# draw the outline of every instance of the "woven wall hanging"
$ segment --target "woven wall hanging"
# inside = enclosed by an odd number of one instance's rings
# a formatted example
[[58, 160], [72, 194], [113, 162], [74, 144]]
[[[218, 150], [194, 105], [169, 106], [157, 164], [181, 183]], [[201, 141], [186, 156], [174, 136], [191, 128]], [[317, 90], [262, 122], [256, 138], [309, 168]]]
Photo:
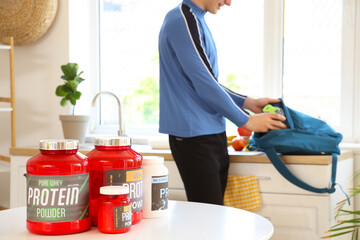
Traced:
[[52, 24], [55, 18], [58, 6], [58, 0], [0, 0], [0, 43], [9, 44], [9, 37], [14, 36], [14, 45], [20, 46], [35, 42], [44, 35]]

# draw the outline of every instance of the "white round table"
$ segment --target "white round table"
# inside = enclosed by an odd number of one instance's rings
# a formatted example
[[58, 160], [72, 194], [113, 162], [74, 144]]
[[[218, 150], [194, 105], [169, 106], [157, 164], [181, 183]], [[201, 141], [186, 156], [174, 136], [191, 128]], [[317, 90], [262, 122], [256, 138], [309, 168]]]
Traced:
[[263, 240], [270, 239], [274, 230], [273, 225], [265, 218], [250, 212], [234, 208], [209, 204], [177, 201], [169, 201], [169, 211], [167, 217], [155, 219], [144, 219], [140, 222], [132, 226], [129, 232], [121, 234], [108, 234], [100, 233], [95, 226], [85, 232], [68, 235], [49, 236], [32, 234], [26, 230], [26, 207], [23, 207], [0, 211], [0, 239], [4, 240], [11, 239], [32, 239], [36, 240], [55, 239], [69, 239], [74, 240], [78, 239], [93, 240], [119, 239], [144, 240], [223, 240], [229, 239], [254, 240]]

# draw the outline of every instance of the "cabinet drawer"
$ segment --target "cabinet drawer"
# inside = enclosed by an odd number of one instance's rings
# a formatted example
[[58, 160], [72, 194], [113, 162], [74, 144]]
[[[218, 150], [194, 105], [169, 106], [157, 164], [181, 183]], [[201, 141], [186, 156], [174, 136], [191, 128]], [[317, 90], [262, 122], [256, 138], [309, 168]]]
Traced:
[[274, 234], [272, 239], [281, 240], [301, 240], [305, 239], [310, 240], [320, 239], [320, 237], [325, 236], [326, 232], [330, 228], [329, 222], [330, 218], [329, 213], [329, 196], [305, 196], [278, 194], [261, 194], [262, 206], [256, 213], [263, 216], [271, 221], [274, 226]]
[[[258, 179], [260, 193], [288, 193], [295, 194], [314, 195], [314, 193], [304, 190], [292, 184], [279, 173], [272, 164], [262, 163], [230, 163], [229, 175], [244, 175], [242, 176], [255, 175]], [[329, 187], [331, 172], [331, 165], [313, 165], [291, 164], [287, 164], [288, 167], [296, 177], [313, 186], [320, 188]], [[353, 186], [351, 179], [345, 179], [344, 176], [351, 176], [353, 173], [353, 159], [351, 158], [338, 162], [338, 173], [341, 171], [337, 176], [336, 182], [340, 183], [345, 190]]]
[[[275, 168], [272, 164], [264, 163], [230, 163], [229, 175], [241, 175], [246, 176], [253, 175], [258, 177], [259, 189], [260, 193], [284, 193], [310, 195], [320, 195], [302, 189], [294, 185], [284, 178]], [[287, 166], [297, 177], [311, 185], [321, 188], [329, 186], [331, 173], [331, 165], [312, 165], [290, 164]], [[351, 177], [353, 174], [353, 159], [349, 158], [338, 162], [336, 182], [341, 184], [342, 188], [346, 190], [353, 187]], [[178, 189], [185, 189], [176, 165], [174, 161], [165, 161], [165, 164], [169, 171], [169, 188]]]

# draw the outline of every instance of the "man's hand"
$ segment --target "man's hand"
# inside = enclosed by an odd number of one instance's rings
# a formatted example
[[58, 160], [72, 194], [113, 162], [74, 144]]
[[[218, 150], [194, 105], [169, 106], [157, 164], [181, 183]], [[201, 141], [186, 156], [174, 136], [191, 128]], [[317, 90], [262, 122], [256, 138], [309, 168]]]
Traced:
[[250, 115], [250, 117], [248, 121], [244, 126], [250, 130], [254, 131], [255, 132], [267, 132], [270, 130], [274, 130], [287, 128], [287, 126], [283, 123], [280, 121], [285, 121], [286, 119], [285, 117], [279, 114], [271, 113], [264, 113], [260, 114]]
[[243, 105], [244, 108], [249, 110], [254, 113], [260, 113], [264, 112], [262, 111], [265, 106], [272, 103], [277, 103], [282, 101], [278, 99], [268, 98], [261, 98], [255, 99], [248, 97], [247, 97]]

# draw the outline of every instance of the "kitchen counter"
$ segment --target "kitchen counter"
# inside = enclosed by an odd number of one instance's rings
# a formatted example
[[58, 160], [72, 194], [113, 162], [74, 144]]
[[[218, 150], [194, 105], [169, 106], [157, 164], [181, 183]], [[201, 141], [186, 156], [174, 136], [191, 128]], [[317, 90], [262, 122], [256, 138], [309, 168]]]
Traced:
[[[284, 155], [280, 157], [287, 164], [299, 164], [322, 165], [328, 165], [332, 163], [332, 155]], [[232, 147], [229, 147], [230, 162], [243, 163], [271, 163], [267, 157], [264, 153], [260, 152], [244, 152], [242, 151], [238, 152], [233, 150]], [[132, 148], [139, 153], [144, 156], [150, 156], [154, 155], [163, 157], [167, 160], [173, 160], [170, 149], [152, 149], [150, 145], [133, 145]], [[20, 147], [10, 148], [10, 154], [13, 156], [33, 156], [39, 153], [38, 146], [26, 146]], [[338, 162], [353, 157], [353, 151], [342, 151], [338, 158]], [[93, 149], [93, 144], [80, 144], [80, 153], [86, 154]]]

